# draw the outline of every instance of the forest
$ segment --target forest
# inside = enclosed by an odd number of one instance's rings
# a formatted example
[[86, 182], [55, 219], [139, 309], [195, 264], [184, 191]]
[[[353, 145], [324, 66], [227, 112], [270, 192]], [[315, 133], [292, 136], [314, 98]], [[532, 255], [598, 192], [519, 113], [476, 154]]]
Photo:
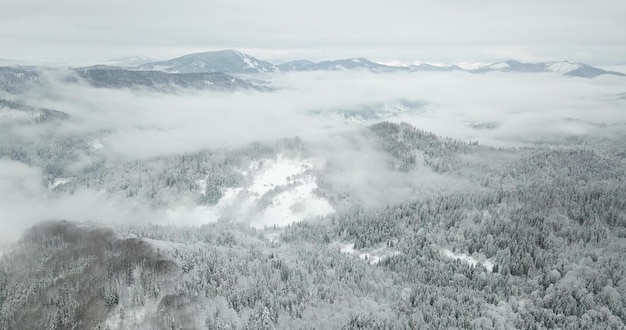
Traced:
[[[349, 185], [335, 185], [334, 177], [346, 172], [340, 159], [329, 158], [325, 165], [308, 170], [316, 175], [319, 186], [316, 193], [331, 202], [337, 212], [281, 227], [250, 228], [247, 224], [225, 216], [199, 227], [127, 221], [105, 226], [95, 221], [73, 222], [57, 219], [35, 225], [16, 243], [2, 250], [0, 281], [0, 327], [4, 329], [44, 328], [57, 329], [274, 329], [447, 329], [624, 329], [626, 322], [626, 193], [626, 154], [620, 145], [606, 140], [602, 148], [593, 149], [575, 142], [559, 147], [498, 148], [441, 137], [406, 124], [383, 122], [349, 133], [360, 149], [365, 142], [385, 156], [386, 170], [405, 179], [427, 173], [444, 176], [459, 187], [427, 192], [414, 186], [407, 197], [381, 207], [355, 196]], [[51, 191], [53, 195], [73, 194], [82, 187], [90, 187], [131, 200], [148, 200], [157, 211], [175, 202], [174, 197], [187, 196], [199, 205], [217, 205], [227, 188], [240, 185], [248, 179], [241, 172], [249, 163], [282, 155], [294, 159], [311, 157], [318, 151], [310, 141], [294, 138], [254, 144], [238, 149], [212, 150], [132, 161], [112, 161], [102, 158]], [[66, 165], [81, 150], [98, 154], [90, 145], [93, 136], [67, 137], [46, 145], [2, 144], [2, 157], [40, 166], [49, 180], [65, 176]], [[197, 179], [206, 179], [204, 190], [198, 191]]]

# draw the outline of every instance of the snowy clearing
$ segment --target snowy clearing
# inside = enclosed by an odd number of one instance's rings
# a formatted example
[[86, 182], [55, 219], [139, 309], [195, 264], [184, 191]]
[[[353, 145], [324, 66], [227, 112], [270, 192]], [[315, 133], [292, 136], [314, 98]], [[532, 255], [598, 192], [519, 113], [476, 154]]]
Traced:
[[[248, 222], [252, 227], [260, 229], [273, 226], [282, 227], [305, 219], [328, 215], [336, 211], [327, 200], [318, 196], [314, 193], [318, 188], [315, 175], [310, 171], [314, 168], [313, 161], [290, 159], [278, 154], [276, 158], [253, 162], [242, 174], [247, 179], [242, 187], [228, 188], [223, 191], [223, 195], [216, 205], [210, 206], [183, 207], [167, 210], [167, 214], [170, 219], [178, 223], [190, 223], [196, 225], [215, 222], [221, 218], [225, 218], [233, 221]], [[206, 179], [195, 181], [202, 194], [206, 187]]]
[[455, 253], [447, 249], [443, 249], [442, 252], [445, 257], [456, 260], [460, 260], [465, 263], [469, 264], [470, 266], [474, 267], [479, 264], [485, 268], [489, 272], [493, 272], [493, 263], [489, 259], [481, 258], [477, 258], [464, 253]]
[[90, 141], [91, 147], [95, 150], [99, 150], [103, 148], [104, 146], [101, 142], [101, 141], [97, 139], [93, 139], [95, 140]]
[[71, 182], [74, 179], [71, 177], [65, 177], [67, 178], [62, 177], [60, 178], [56, 178], [48, 183], [48, 188], [49, 190], [53, 190], [57, 187], [64, 184]]
[[374, 249], [362, 250], [358, 250], [354, 248], [354, 243], [344, 244], [338, 243], [334, 243], [335, 246], [339, 247], [341, 253], [343, 253], [356, 256], [361, 259], [368, 262], [369, 264], [374, 265], [388, 258], [401, 254], [401, 252], [397, 250], [384, 246], [379, 247]]

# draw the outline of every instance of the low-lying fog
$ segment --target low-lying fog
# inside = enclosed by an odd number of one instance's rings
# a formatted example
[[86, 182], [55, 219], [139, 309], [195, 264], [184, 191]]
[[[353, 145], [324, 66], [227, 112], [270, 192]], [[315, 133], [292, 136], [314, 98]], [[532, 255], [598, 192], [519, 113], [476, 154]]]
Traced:
[[[180, 90], [175, 93], [161, 93], [147, 90], [94, 88], [81, 83], [61, 83], [57, 77], [50, 77], [52, 84], [20, 96], [16, 100], [27, 104], [67, 112], [73, 117], [70, 121], [3, 129], [1, 136], [42, 144], [49, 135], [91, 134], [97, 138], [99, 156], [112, 160], [137, 160], [193, 152], [206, 149], [239, 147], [255, 141], [271, 142], [276, 139], [298, 136], [314, 150], [313, 158], [321, 162], [331, 158], [350, 170], [335, 177], [337, 184], [356, 187], [355, 196], [368, 197], [383, 204], [396, 200], [388, 196], [402, 195], [407, 189], [405, 176], [385, 172], [386, 156], [368, 144], [367, 139], [353, 141], [343, 134], [377, 121], [407, 122], [418, 128], [455, 139], [502, 147], [539, 143], [562, 143], [572, 138], [595, 139], [623, 137], [626, 130], [626, 103], [624, 77], [602, 76], [590, 80], [547, 74], [494, 73], [481, 75], [462, 72], [393, 74], [377, 74], [362, 72], [309, 72], [268, 74], [260, 78], [270, 81], [273, 92], [249, 91], [223, 92]], [[3, 228], [1, 241], [15, 239], [18, 232], [37, 221], [50, 218], [69, 218], [80, 220], [122, 221], [131, 212], [137, 221], [166, 221], [166, 212], [150, 210], [139, 202], [115, 198], [87, 187], [71, 195], [51, 197], [42, 169], [3, 159], [0, 163], [0, 205]], [[353, 111], [366, 107], [381, 107], [399, 102], [420, 104], [419, 109], [405, 109], [401, 106], [367, 120], [352, 120], [340, 115], [346, 109]], [[433, 190], [465, 186], [466, 182], [454, 182], [430, 172], [410, 184]], [[93, 156], [85, 155], [72, 167], [77, 171], [94, 161]], [[381, 193], [380, 187], [386, 183], [394, 189]]]
[[[548, 74], [491, 73], [487, 74], [469, 74], [464, 72], [391, 74], [378, 74], [363, 72], [309, 72], [264, 75], [277, 90], [273, 92], [246, 91], [236, 92], [207, 92], [182, 90], [177, 93], [169, 94], [148, 91], [95, 88], [77, 84], [58, 84], [41, 94], [34, 92], [26, 96], [27, 103], [68, 112], [80, 121], [61, 128], [65, 132], [75, 130], [113, 130], [103, 141], [108, 153], [134, 158], [195, 151], [199, 149], [234, 146], [256, 141], [295, 136], [317, 139], [331, 131], [348, 129], [352, 126], [334, 116], [315, 116], [312, 111], [354, 108], [407, 100], [426, 103], [422, 112], [398, 115], [387, 119], [391, 121], [407, 121], [418, 128], [461, 140], [476, 140], [481, 143], [500, 146], [515, 145], [526, 142], [554, 141], [568, 135], [609, 134], [610, 129], [597, 129], [598, 124], [612, 125], [626, 124], [625, 99], [619, 94], [626, 92], [623, 76], [601, 76], [594, 79], [584, 79]], [[488, 129], [476, 129], [481, 124], [488, 124]]]

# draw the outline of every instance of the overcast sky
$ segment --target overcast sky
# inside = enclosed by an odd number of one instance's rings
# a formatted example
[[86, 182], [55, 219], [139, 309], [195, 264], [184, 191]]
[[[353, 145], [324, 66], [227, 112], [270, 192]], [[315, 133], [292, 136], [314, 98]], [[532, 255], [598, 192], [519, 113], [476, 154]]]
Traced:
[[133, 0], [86, 1], [82, 0], [0, 0], [0, 59], [39, 61], [88, 61], [138, 55], [170, 58], [193, 52], [231, 48], [241, 50], [263, 59], [288, 59], [301, 57], [315, 59], [363, 56], [378, 60], [423, 61], [449, 63], [471, 61], [486, 62], [511, 58], [525, 60], [567, 59], [595, 64], [622, 64], [626, 59], [626, 0], [575, 0], [477, 1], [361, 0], [230, 0], [226, 1], [202, 0], [159, 1]]

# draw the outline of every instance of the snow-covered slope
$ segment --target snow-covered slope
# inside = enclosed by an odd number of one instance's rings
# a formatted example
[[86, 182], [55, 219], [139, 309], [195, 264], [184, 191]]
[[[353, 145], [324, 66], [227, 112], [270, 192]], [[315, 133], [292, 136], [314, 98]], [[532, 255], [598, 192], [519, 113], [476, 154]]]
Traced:
[[[170, 73], [197, 73], [216, 72], [240, 74], [245, 73], [261, 73], [281, 71], [285, 72], [296, 71], [335, 71], [360, 70], [374, 72], [409, 72], [432, 71], [465, 71], [457, 65], [441, 66], [424, 63], [419, 65], [404, 66], [390, 65], [379, 63], [363, 58], [352, 58], [315, 62], [304, 59], [296, 60], [276, 65], [234, 50], [217, 51], [191, 54], [169, 60], [146, 63], [135, 67], [135, 70], [143, 70], [162, 71]], [[571, 76], [575, 76], [591, 78], [603, 74], [624, 75], [618, 72], [607, 71], [584, 64], [565, 61], [530, 63], [526, 63], [514, 60], [497, 62], [467, 70], [473, 73], [480, 73], [496, 71], [507, 72], [553, 72]]]
[[508, 60], [506, 61], [493, 63], [473, 70], [470, 72], [477, 73], [490, 72], [494, 71], [511, 72], [546, 72], [546, 63], [525, 63], [513, 60]]
[[365, 58], [347, 58], [349, 59], [331, 60], [316, 62], [318, 63], [305, 60], [300, 60], [286, 63], [278, 67], [284, 71], [332, 71], [355, 70], [363, 70], [375, 72], [385, 72], [403, 70], [407, 70], [407, 67], [396, 67], [384, 65], [379, 63], [373, 62]]
[[78, 77], [93, 86], [101, 88], [144, 88], [162, 92], [170, 92], [180, 89], [215, 90], [256, 89], [265, 90], [265, 87], [257, 85], [243, 79], [237, 78], [232, 75], [220, 72], [182, 73], [171, 73], [156, 71], [146, 71], [122, 69], [113, 67], [107, 68], [82, 68], [75, 71]]
[[374, 265], [388, 258], [401, 254], [401, 252], [395, 249], [382, 245], [378, 247], [372, 249], [362, 250], [356, 250], [354, 242], [349, 244], [336, 244], [334, 245], [340, 248], [340, 252], [351, 255], [356, 256], [361, 259], [368, 262], [369, 264]]
[[510, 68], [510, 66], [508, 63], [504, 62], [499, 62], [501, 63], [495, 63], [488, 66], [489, 69], [499, 70], [501, 69]]
[[547, 71], [549, 71], [564, 74], [578, 69], [582, 66], [578, 63], [574, 63], [567, 61], [557, 61], [559, 62], [554, 62], [549, 64], [547, 67]]
[[95, 139], [90, 141], [90, 144], [94, 151], [95, 150], [99, 150], [103, 148], [104, 146], [100, 140], [99, 139]]
[[277, 71], [277, 67], [268, 62], [262, 61], [249, 55], [233, 50], [225, 50], [221, 51], [207, 52], [191, 54], [165, 61], [153, 62], [135, 67], [140, 70], [149, 70], [162, 71], [172, 73], [189, 73], [212, 72], [235, 73], [251, 73], [272, 72]]
[[438, 71], [436, 72], [458, 71], [463, 71], [464, 69], [456, 65], [446, 66], [435, 65], [426, 63], [424, 63], [417, 65], [413, 65], [409, 67], [408, 66], [409, 71], [414, 72], [428, 71], [429, 72]]
[[282, 71], [306, 71], [308, 67], [309, 67], [315, 64], [315, 62], [308, 60], [296, 60], [277, 65], [278, 69]]
[[48, 189], [51, 191], [58, 187], [59, 186], [66, 184], [72, 181], [74, 179], [70, 177], [60, 177], [54, 179], [48, 183]]
[[533, 73], [550, 72], [571, 76], [590, 78], [606, 74], [624, 76], [624, 74], [617, 72], [604, 70], [581, 63], [577, 63], [568, 61], [541, 62], [539, 63], [525, 63], [513, 60], [506, 60], [508, 61], [494, 63], [472, 70], [473, 73], [480, 73], [497, 71], [504, 72], [529, 72]]
[[349, 59], [329, 60], [319, 62], [315, 62], [307, 60], [297, 60], [281, 64], [277, 66], [281, 71], [333, 71], [356, 70], [361, 70], [375, 72], [408, 72], [431, 71], [454, 71], [463, 69], [455, 65], [449, 66], [442, 66], [425, 63], [417, 65], [403, 66], [383, 64], [372, 61], [365, 58], [347, 58]]
[[[327, 215], [335, 211], [327, 200], [316, 195], [317, 185], [315, 176], [312, 170], [314, 166], [311, 160], [290, 159], [278, 154], [276, 158], [252, 163], [249, 168], [242, 172], [245, 178], [244, 186], [226, 189], [217, 204], [212, 206], [201, 206], [190, 208], [183, 207], [167, 211], [171, 221], [198, 224], [215, 222], [221, 219], [230, 221], [245, 222], [256, 228], [276, 226], [281, 227], [304, 219]], [[196, 183], [201, 192], [207, 181], [201, 180]]]
[[446, 248], [441, 251], [445, 257], [450, 259], [459, 260], [473, 267], [477, 266], [479, 264], [485, 268], [488, 272], [492, 272], [494, 265], [492, 261], [483, 257], [481, 258], [477, 258], [464, 253], [455, 253]]

